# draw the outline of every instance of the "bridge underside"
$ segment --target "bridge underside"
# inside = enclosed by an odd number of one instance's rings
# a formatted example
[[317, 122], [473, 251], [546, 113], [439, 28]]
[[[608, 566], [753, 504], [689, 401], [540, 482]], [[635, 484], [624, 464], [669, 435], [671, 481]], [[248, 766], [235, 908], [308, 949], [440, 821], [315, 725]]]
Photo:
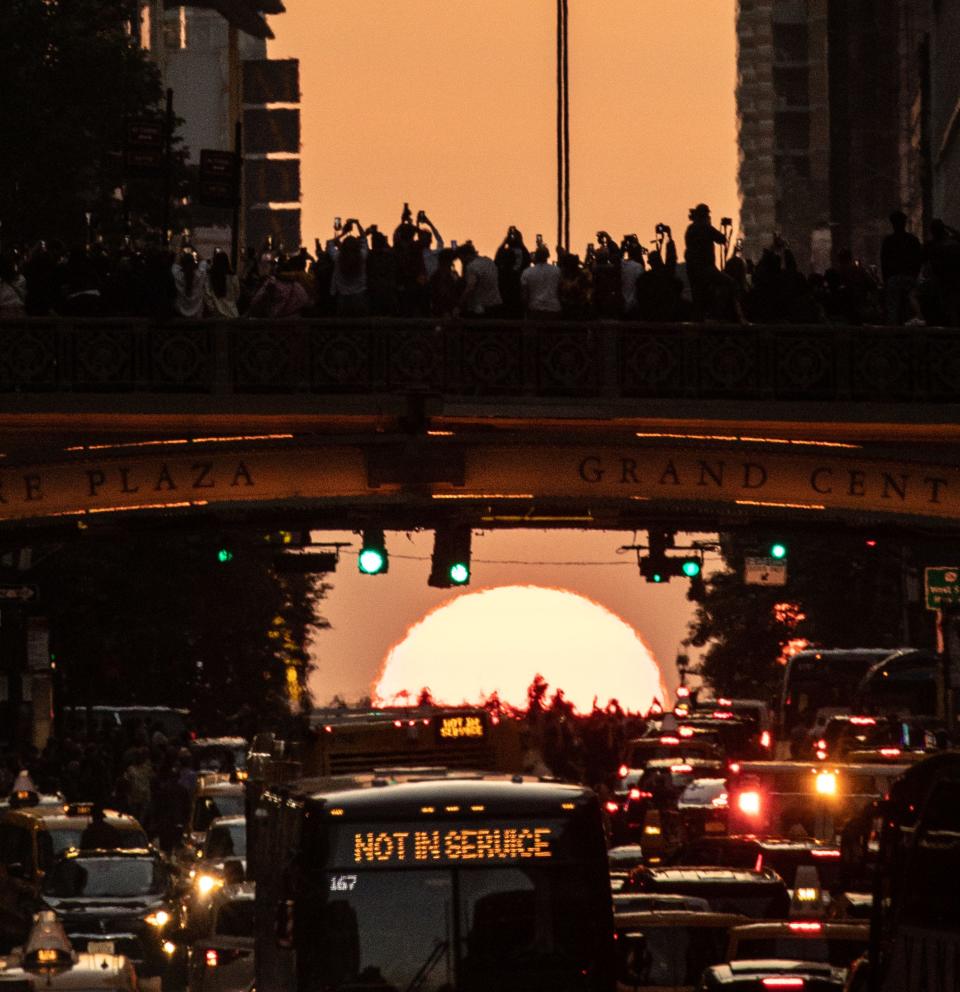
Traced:
[[889, 329], [669, 327], [622, 324], [487, 324], [438, 326], [430, 322], [253, 322], [152, 325], [128, 321], [27, 321], [0, 324], [0, 526], [74, 526], [117, 518], [167, 521], [204, 515], [262, 520], [301, 518], [316, 527], [357, 527], [374, 515], [387, 526], [417, 527], [451, 515], [481, 526], [643, 527], [652, 519], [727, 528], [774, 516], [813, 526], [876, 525], [953, 529], [960, 516], [960, 341], [955, 331]]

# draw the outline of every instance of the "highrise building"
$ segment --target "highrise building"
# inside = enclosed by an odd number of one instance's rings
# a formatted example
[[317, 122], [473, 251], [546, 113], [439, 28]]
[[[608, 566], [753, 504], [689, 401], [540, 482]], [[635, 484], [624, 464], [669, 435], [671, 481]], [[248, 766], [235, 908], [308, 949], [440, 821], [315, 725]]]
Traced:
[[917, 234], [926, 234], [935, 215], [958, 227], [960, 174], [960, 3], [937, 0], [739, 0], [737, 15], [741, 223], [747, 254], [757, 258], [776, 232], [790, 244], [800, 265], [822, 270], [844, 248], [868, 264], [876, 264], [891, 210], [905, 209]]
[[163, 0], [143, 0], [144, 40], [160, 69], [165, 87], [173, 90], [175, 115], [183, 121], [179, 129], [189, 164], [199, 164], [201, 150], [233, 151], [236, 121], [243, 122], [244, 175], [241, 223], [242, 243], [259, 247], [268, 238], [290, 250], [300, 246], [300, 166], [299, 77], [297, 60], [268, 60], [266, 40], [232, 28], [219, 12], [199, 6], [175, 5]]

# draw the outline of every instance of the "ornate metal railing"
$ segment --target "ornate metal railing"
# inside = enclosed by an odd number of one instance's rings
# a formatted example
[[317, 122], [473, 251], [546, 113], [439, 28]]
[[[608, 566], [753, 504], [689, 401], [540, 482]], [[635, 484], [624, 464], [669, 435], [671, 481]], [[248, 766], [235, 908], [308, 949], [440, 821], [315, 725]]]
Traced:
[[446, 324], [414, 320], [325, 320], [150, 323], [130, 320], [29, 319], [0, 321], [0, 394], [62, 392], [201, 394], [368, 394], [422, 392], [475, 397], [671, 398], [960, 403], [960, 330], [921, 328], [839, 328], [819, 326], [753, 326], [647, 325], [618, 322], [458, 322]]

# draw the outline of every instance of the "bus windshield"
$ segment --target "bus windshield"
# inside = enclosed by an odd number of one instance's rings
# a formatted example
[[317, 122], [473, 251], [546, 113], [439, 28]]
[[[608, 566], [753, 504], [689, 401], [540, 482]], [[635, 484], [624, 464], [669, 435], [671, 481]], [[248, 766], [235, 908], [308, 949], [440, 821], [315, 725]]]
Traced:
[[865, 649], [845, 651], [802, 651], [791, 658], [784, 673], [781, 701], [781, 734], [786, 735], [799, 723], [812, 718], [820, 708], [849, 706], [856, 689], [870, 668], [893, 650]]
[[341, 992], [358, 987], [380, 989], [477, 992], [489, 990], [582, 990], [584, 973], [609, 935], [609, 894], [604, 857], [601, 874], [593, 864], [578, 863], [565, 852], [564, 824], [538, 821], [534, 829], [491, 823], [344, 824], [331, 833], [331, 863], [311, 887], [311, 908], [299, 917], [304, 936], [298, 955], [312, 976], [308, 986]]

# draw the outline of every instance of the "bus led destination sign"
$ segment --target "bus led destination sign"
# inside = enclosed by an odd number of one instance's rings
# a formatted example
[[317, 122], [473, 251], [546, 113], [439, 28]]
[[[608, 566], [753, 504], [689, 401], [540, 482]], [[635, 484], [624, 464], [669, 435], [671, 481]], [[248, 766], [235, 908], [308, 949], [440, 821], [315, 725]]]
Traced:
[[392, 866], [424, 864], [445, 864], [480, 861], [502, 862], [532, 860], [550, 860], [554, 856], [552, 844], [553, 828], [544, 826], [516, 826], [512, 827], [462, 827], [437, 829], [377, 830], [356, 831], [353, 835], [353, 863], [358, 866]]
[[442, 717], [439, 723], [439, 737], [443, 740], [455, 740], [464, 738], [471, 739], [483, 739], [485, 735], [485, 726], [482, 718], [478, 715], [461, 714]]

